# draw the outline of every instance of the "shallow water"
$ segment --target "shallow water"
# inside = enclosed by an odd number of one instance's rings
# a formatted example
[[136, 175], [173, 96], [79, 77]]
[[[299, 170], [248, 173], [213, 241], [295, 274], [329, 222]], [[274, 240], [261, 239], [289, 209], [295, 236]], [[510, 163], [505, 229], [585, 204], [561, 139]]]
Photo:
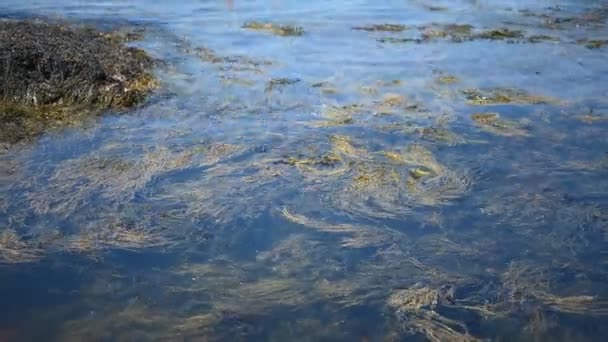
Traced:
[[[608, 39], [606, 2], [600, 1], [246, 1], [182, 1], [179, 5], [141, 1], [106, 2], [5, 0], [0, 10], [10, 17], [40, 16], [112, 28], [144, 29], [145, 39], [134, 43], [164, 62], [156, 69], [163, 86], [145, 105], [125, 113], [108, 113], [75, 126], [50, 131], [30, 143], [7, 146], [0, 153], [0, 341], [49, 340], [265, 340], [352, 341], [445, 340], [601, 340], [608, 332], [608, 120], [606, 47], [591, 50], [581, 39]], [[251, 21], [296, 25], [305, 29], [301, 36], [282, 36], [241, 27]], [[523, 31], [523, 37], [501, 40], [467, 39], [480, 32], [501, 28]], [[442, 24], [471, 24], [474, 31], [463, 42], [441, 35]], [[352, 29], [379, 24], [406, 24], [402, 32], [383, 32]], [[552, 37], [533, 44], [528, 38], [536, 34]], [[419, 42], [398, 39], [420, 39], [422, 33], [432, 38]]]

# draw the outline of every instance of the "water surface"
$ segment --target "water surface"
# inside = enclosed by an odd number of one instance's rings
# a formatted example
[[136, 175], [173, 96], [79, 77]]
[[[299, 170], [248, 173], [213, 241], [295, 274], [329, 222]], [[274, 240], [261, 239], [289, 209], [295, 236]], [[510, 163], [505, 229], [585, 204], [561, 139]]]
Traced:
[[[31, 142], [4, 147], [0, 154], [0, 341], [69, 340], [388, 341], [411, 340], [601, 340], [608, 332], [608, 120], [606, 47], [588, 48], [590, 40], [607, 40], [608, 7], [605, 1], [232, 1], [183, 1], [178, 3], [140, 1], [4, 1], [0, 10], [12, 18], [37, 16], [109, 28], [144, 30], [144, 40], [133, 43], [164, 62], [155, 70], [163, 86], [143, 106], [124, 113], [109, 113], [72, 127], [50, 131]], [[304, 34], [288, 37], [242, 27], [253, 21], [302, 27]], [[504, 39], [481, 39], [483, 33], [505, 28], [520, 34]], [[454, 37], [448, 26], [473, 25], [467, 35]], [[370, 29], [381, 24], [405, 25], [399, 32]]]

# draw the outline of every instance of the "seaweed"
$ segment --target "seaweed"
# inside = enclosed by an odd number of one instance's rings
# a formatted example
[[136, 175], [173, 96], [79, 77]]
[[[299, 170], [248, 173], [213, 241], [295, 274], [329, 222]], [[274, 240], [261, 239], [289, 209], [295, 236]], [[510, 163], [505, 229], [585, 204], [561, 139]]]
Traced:
[[284, 218], [290, 221], [317, 231], [326, 233], [344, 235], [341, 240], [340, 246], [344, 248], [357, 248], [376, 247], [389, 245], [399, 238], [399, 234], [387, 228], [382, 228], [368, 227], [360, 225], [344, 224], [332, 224], [317, 220], [312, 219], [303, 215], [291, 213], [286, 207], [282, 212]]
[[387, 300], [387, 305], [395, 310], [397, 318], [409, 332], [423, 334], [429, 341], [444, 341], [448, 340], [463, 341], [473, 341], [477, 340], [468, 333], [466, 326], [462, 323], [448, 318], [436, 312], [437, 306], [454, 304], [454, 290], [451, 286], [447, 285], [436, 289], [425, 287], [400, 290], [394, 292]]
[[356, 26], [351, 29], [355, 30], [359, 30], [371, 32], [401, 32], [408, 29], [408, 27], [404, 25], [396, 24], [373, 24], [375, 25], [361, 26]]
[[6, 228], [2, 228], [0, 232], [0, 265], [5, 264], [16, 264], [34, 262], [40, 260], [44, 255], [43, 251], [30, 241], [24, 239], [14, 230]]
[[383, 37], [376, 40], [381, 43], [391, 43], [395, 44], [408, 43], [414, 43], [419, 44], [423, 43], [423, 40], [418, 38], [407, 38], [387, 37]]
[[257, 31], [267, 32], [279, 36], [301, 36], [304, 34], [304, 30], [302, 27], [290, 25], [282, 25], [266, 22], [262, 22], [252, 21], [250, 22], [246, 22], [242, 27], [246, 29]]
[[460, 42], [472, 39], [473, 26], [466, 24], [436, 24], [435, 23], [428, 25], [419, 27], [423, 41], [431, 41], [437, 39], [448, 39], [454, 42]]
[[242, 55], [226, 55], [228, 56], [221, 55], [217, 52], [207, 47], [193, 47], [185, 43], [181, 47], [182, 52], [187, 54], [196, 56], [201, 60], [205, 62], [219, 65], [219, 70], [230, 71], [251, 71], [257, 73], [262, 73], [261, 67], [273, 65], [273, 62], [266, 60], [260, 60]]
[[525, 39], [530, 43], [534, 43], [549, 42], [559, 42], [561, 38], [545, 35], [531, 35], [533, 36], [529, 36]]
[[452, 146], [465, 143], [467, 141], [455, 133], [446, 128], [441, 125], [432, 125], [427, 127], [421, 127], [417, 128], [417, 132], [422, 139], [433, 142], [446, 144]]
[[467, 174], [450, 170], [438, 163], [430, 151], [420, 145], [412, 145], [402, 151], [385, 151], [378, 154], [387, 160], [383, 163], [375, 163], [364, 160], [355, 166], [349, 185], [333, 194], [330, 199], [333, 205], [351, 215], [378, 218], [402, 217], [406, 215], [412, 214], [412, 209], [418, 206], [430, 206], [445, 205], [450, 201], [461, 196], [469, 190], [471, 179]]
[[[116, 205], [127, 202], [132, 199], [136, 192], [142, 190], [148, 182], [164, 173], [193, 166], [196, 156], [202, 154], [208, 158], [201, 160], [199, 164], [212, 163], [227, 150], [224, 146], [218, 149], [198, 148], [176, 152], [161, 146], [148, 151], [139, 159], [126, 159], [119, 156], [106, 156], [102, 154], [94, 154], [64, 161], [50, 178], [48, 185], [31, 191], [27, 195], [33, 208], [38, 213], [53, 213], [68, 216], [87, 205], [91, 200], [98, 195]], [[113, 152], [109, 150], [102, 153]]]
[[322, 177], [327, 176], [336, 177], [348, 173], [352, 168], [353, 162], [369, 159], [368, 152], [364, 149], [353, 145], [349, 136], [333, 135], [329, 137], [330, 148], [327, 152], [320, 155], [309, 157], [301, 156], [293, 156], [289, 157], [285, 160], [281, 160], [280, 163], [284, 163], [295, 167], [304, 174], [314, 177]]
[[406, 98], [402, 95], [394, 93], [388, 93], [383, 96], [382, 101], [377, 104], [374, 109], [374, 112], [378, 114], [382, 114], [386, 115], [395, 114], [398, 108], [407, 109], [416, 109], [417, 105], [413, 104], [409, 104]]
[[524, 37], [523, 31], [517, 30], [513, 30], [506, 28], [498, 28], [500, 29], [495, 29], [487, 31], [482, 32], [475, 35], [476, 38], [494, 40], [517, 39], [525, 38]]
[[494, 112], [487, 112], [485, 113], [475, 113], [471, 115], [471, 119], [474, 121], [477, 126], [487, 131], [498, 135], [509, 136], [528, 136], [527, 131], [518, 123], [501, 119], [499, 114]]
[[458, 78], [452, 75], [443, 75], [436, 78], [436, 83], [444, 85], [447, 85], [457, 83], [460, 81]]
[[591, 124], [599, 122], [608, 121], [608, 117], [601, 115], [586, 114], [584, 115], [579, 115], [576, 117], [578, 120], [587, 124]]
[[488, 89], [467, 89], [462, 91], [471, 104], [476, 105], [486, 105], [509, 104], [555, 104], [560, 103], [556, 99], [540, 95], [534, 95], [520, 89], [512, 88], [492, 88]]
[[274, 78], [269, 81], [268, 82], [265, 91], [268, 92], [272, 91], [274, 89], [284, 86], [289, 85], [293, 85], [301, 81], [297, 78]]
[[585, 39], [581, 39], [583, 40], [578, 40], [577, 43], [583, 45], [589, 49], [593, 50], [596, 49], [600, 49], [604, 47], [604, 46], [608, 44], [608, 40], [596, 39], [589, 40]]

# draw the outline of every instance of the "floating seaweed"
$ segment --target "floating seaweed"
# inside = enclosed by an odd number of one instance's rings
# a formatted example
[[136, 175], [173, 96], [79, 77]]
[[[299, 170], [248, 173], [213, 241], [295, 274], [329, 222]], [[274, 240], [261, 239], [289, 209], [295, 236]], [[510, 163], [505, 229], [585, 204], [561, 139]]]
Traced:
[[437, 39], [448, 39], [455, 42], [460, 42], [472, 39], [473, 26], [466, 24], [431, 24], [425, 26], [419, 27], [423, 41], [431, 41]]
[[352, 168], [352, 162], [361, 161], [369, 158], [368, 152], [364, 149], [353, 145], [351, 140], [348, 136], [333, 135], [329, 137], [330, 149], [325, 153], [313, 157], [297, 156], [292, 156], [281, 162], [298, 168], [303, 174], [318, 177], [331, 176], [335, 177], [348, 173]]
[[533, 35], [526, 38], [526, 40], [530, 43], [552, 42], [559, 42], [561, 38], [545, 35]]
[[474, 113], [471, 118], [477, 126], [485, 130], [498, 135], [509, 136], [527, 136], [528, 134], [526, 130], [522, 128], [522, 125], [512, 121], [501, 119], [499, 114], [494, 112], [489, 112], [485, 113]]
[[282, 212], [283, 216], [290, 221], [317, 231], [333, 234], [346, 235], [341, 240], [340, 246], [346, 248], [354, 248], [377, 247], [385, 245], [390, 245], [400, 235], [387, 228], [383, 229], [349, 224], [330, 224], [322, 221], [314, 220], [303, 215], [291, 213], [286, 207]]
[[379, 32], [377, 31], [386, 32], [401, 32], [409, 28], [406, 27], [408, 26], [397, 24], [373, 24], [375, 25], [362, 26], [358, 26], [351, 28], [354, 30], [359, 30], [371, 32]]
[[127, 202], [152, 179], [166, 172], [185, 168], [190, 166], [195, 152], [190, 150], [179, 152], [173, 152], [164, 147], [159, 148], [149, 151], [140, 160], [131, 160], [118, 157], [106, 157], [99, 155], [92, 155], [66, 161], [61, 164], [50, 179], [49, 185], [28, 194], [32, 206], [40, 213], [57, 213], [63, 215], [68, 215], [88, 204], [93, 196], [98, 195], [117, 204]]
[[432, 125], [427, 127], [418, 127], [417, 130], [418, 133], [422, 139], [433, 142], [446, 144], [452, 146], [465, 143], [467, 141], [455, 133], [446, 128], [441, 125]]
[[444, 341], [448, 340], [463, 341], [473, 341], [477, 340], [468, 333], [466, 326], [462, 323], [443, 316], [435, 311], [437, 306], [454, 304], [454, 290], [451, 286], [447, 285], [436, 289], [425, 287], [400, 290], [394, 292], [388, 299], [387, 304], [389, 307], [395, 310], [398, 320], [403, 324], [404, 329], [412, 333], [418, 333], [424, 335], [429, 341]]
[[589, 49], [593, 50], [594, 49], [600, 49], [604, 47], [604, 46], [608, 44], [608, 40], [596, 39], [590, 40], [584, 39], [576, 41], [578, 44], [583, 45]]
[[440, 84], [446, 85], [453, 84], [459, 82], [459, 79], [456, 77], [452, 75], [443, 75], [436, 78], [436, 82]]
[[420, 145], [413, 145], [402, 151], [385, 151], [380, 154], [390, 163], [360, 163], [355, 169], [350, 183], [331, 197], [332, 204], [350, 214], [361, 215], [365, 217], [378, 218], [402, 217], [412, 213], [412, 208], [419, 206], [433, 206], [445, 204], [467, 192], [470, 186], [470, 179], [468, 175], [450, 170], [438, 163], [430, 151]]
[[530, 94], [524, 90], [512, 88], [492, 88], [483, 90], [477, 89], [467, 89], [462, 91], [471, 104], [476, 105], [516, 104], [556, 104], [557, 100], [546, 96]]
[[376, 39], [377, 42], [384, 43], [400, 44], [407, 43], [413, 43], [420, 44], [424, 42], [422, 39], [418, 38], [408, 38], [388, 37], [384, 37]]
[[35, 245], [24, 239], [15, 231], [10, 229], [4, 228], [0, 233], [0, 265], [5, 264], [12, 264], [34, 262], [40, 260], [44, 255], [42, 250], [41, 250]]
[[501, 29], [496, 29], [485, 31], [475, 35], [476, 38], [483, 39], [495, 40], [516, 39], [520, 39], [524, 37], [523, 31], [517, 30], [513, 30], [506, 28], [499, 28]]
[[273, 23], [252, 21], [246, 23], [242, 26], [243, 28], [257, 31], [261, 31], [271, 33], [278, 36], [300, 36], [304, 34], [304, 30], [302, 27], [290, 25], [281, 25]]
[[273, 91], [272, 90], [283, 86], [296, 84], [296, 83], [300, 82], [300, 79], [296, 78], [274, 78], [269, 81], [268, 81], [265, 92]]

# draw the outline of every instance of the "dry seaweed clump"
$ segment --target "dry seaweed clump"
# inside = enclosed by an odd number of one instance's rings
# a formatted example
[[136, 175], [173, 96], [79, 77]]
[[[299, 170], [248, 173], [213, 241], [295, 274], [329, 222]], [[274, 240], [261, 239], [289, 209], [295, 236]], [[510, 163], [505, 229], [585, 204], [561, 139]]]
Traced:
[[14, 136], [15, 140], [38, 133], [46, 121], [67, 121], [76, 113], [86, 110], [94, 110], [129, 107], [141, 102], [150, 91], [159, 85], [150, 72], [153, 62], [152, 58], [140, 49], [126, 46], [123, 41], [115, 37], [86, 28], [78, 28], [57, 24], [49, 24], [31, 21], [0, 21], [0, 92], [0, 122], [4, 129], [21, 128], [21, 136]]
[[509, 104], [556, 104], [558, 100], [545, 96], [531, 94], [523, 90], [514, 88], [493, 88], [484, 90], [478, 89], [467, 89], [462, 91], [471, 105], [486, 105]]
[[243, 28], [257, 31], [261, 31], [271, 33], [278, 36], [300, 36], [304, 34], [304, 30], [302, 27], [291, 25], [282, 25], [273, 23], [252, 21], [246, 23], [242, 26]]
[[499, 113], [489, 112], [484, 113], [476, 113], [471, 116], [471, 118], [475, 123], [479, 127], [487, 131], [498, 135], [507, 136], [527, 136], [528, 134], [526, 130], [519, 124], [515, 122], [501, 119]]
[[371, 32], [375, 32], [379, 31], [386, 32], [401, 32], [407, 29], [408, 28], [404, 25], [394, 24], [373, 24], [375, 25], [362, 26], [358, 26], [351, 28], [354, 30], [359, 30]]

